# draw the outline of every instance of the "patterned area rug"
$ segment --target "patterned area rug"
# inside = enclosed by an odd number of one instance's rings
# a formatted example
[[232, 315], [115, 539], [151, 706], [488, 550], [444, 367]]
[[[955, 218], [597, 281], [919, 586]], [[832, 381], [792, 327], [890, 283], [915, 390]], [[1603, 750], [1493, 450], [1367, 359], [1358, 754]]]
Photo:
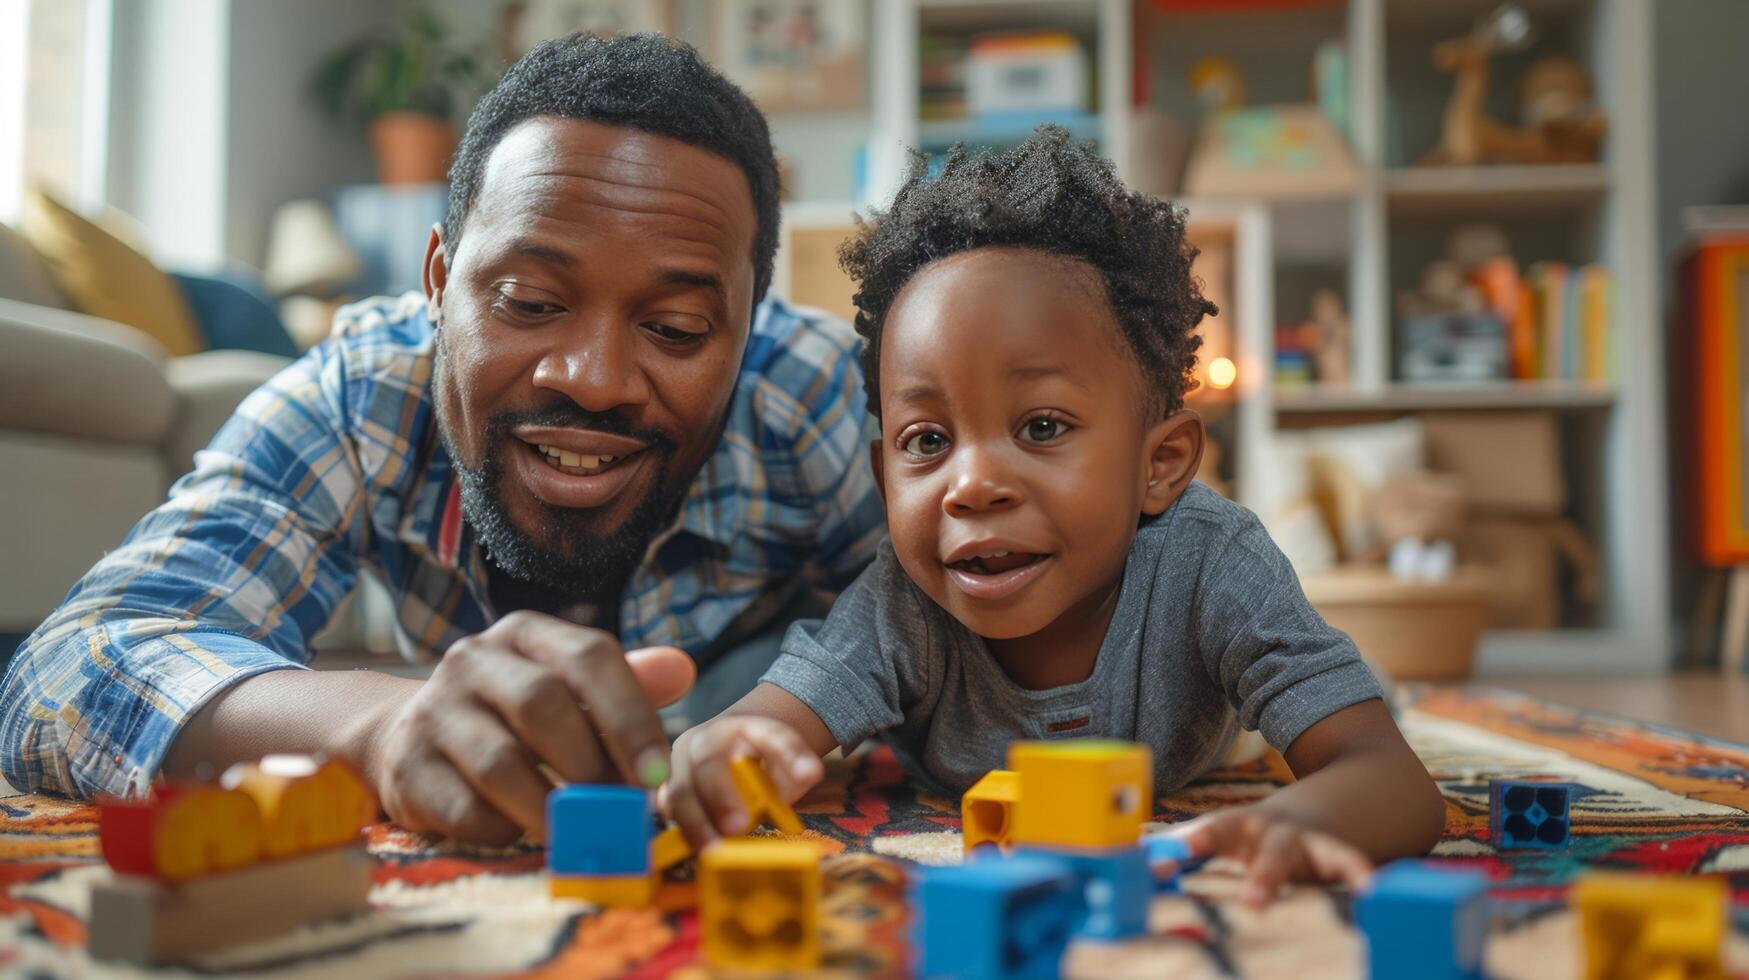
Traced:
[[[1490, 976], [1578, 976], [1577, 922], [1564, 905], [1565, 888], [1585, 869], [1600, 868], [1728, 875], [1738, 914], [1726, 957], [1734, 975], [1749, 975], [1749, 749], [1482, 689], [1438, 689], [1405, 694], [1400, 722], [1447, 797], [1447, 830], [1436, 856], [1486, 870], [1495, 880], [1487, 957]], [[380, 825], [371, 833], [371, 850], [379, 859], [372, 913], [227, 952], [202, 963], [200, 972], [270, 976], [506, 974], [541, 976], [703, 976], [690, 883], [667, 884], [655, 909], [596, 912], [584, 905], [547, 899], [539, 850], [465, 851]], [[827, 846], [824, 944], [830, 972], [893, 977], [904, 973], [904, 870], [908, 863], [946, 864], [959, 860], [957, 801], [915, 790], [886, 749], [829, 765], [827, 780], [799, 806], [810, 836]], [[1150, 936], [1117, 944], [1081, 943], [1072, 948], [1065, 969], [1081, 976], [1291, 976], [1298, 980], [1360, 976], [1361, 952], [1344, 896], [1315, 888], [1295, 888], [1263, 913], [1246, 912], [1233, 902], [1238, 878], [1217, 863], [1187, 878], [1184, 896], [1160, 896], [1150, 910]], [[108, 873], [97, 860], [93, 808], [21, 795], [0, 801], [0, 974], [86, 975], [94, 968], [83, 952], [88, 885]], [[1493, 775], [1555, 777], [1581, 786], [1573, 807], [1573, 843], [1568, 851], [1496, 854], [1487, 841], [1487, 782]], [[1158, 820], [1171, 821], [1261, 797], [1286, 780], [1286, 769], [1275, 756], [1218, 774], [1159, 802]]]

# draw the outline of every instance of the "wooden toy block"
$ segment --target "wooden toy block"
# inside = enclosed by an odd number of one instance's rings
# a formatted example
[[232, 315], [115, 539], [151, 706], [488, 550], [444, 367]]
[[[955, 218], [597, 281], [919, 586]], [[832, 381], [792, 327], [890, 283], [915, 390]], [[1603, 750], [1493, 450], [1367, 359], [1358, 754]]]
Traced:
[[135, 876], [120, 876], [92, 887], [89, 926], [90, 953], [97, 959], [120, 960], [139, 965], [181, 963], [223, 947], [270, 938], [300, 925], [366, 910], [373, 864], [361, 842], [253, 865], [171, 884]]
[[977, 858], [957, 867], [923, 869], [911, 886], [913, 970], [920, 976], [1055, 978], [1070, 938], [1084, 913], [1081, 885], [1072, 867], [1052, 855]]
[[699, 882], [701, 946], [706, 961], [723, 969], [807, 971], [818, 966], [821, 882], [819, 846], [811, 842], [758, 839], [728, 839], [711, 844], [700, 856]]
[[1490, 836], [1496, 848], [1502, 850], [1521, 849], [1560, 850], [1568, 845], [1570, 828], [1569, 817], [1573, 786], [1565, 783], [1502, 780], [1492, 780], [1490, 784]]
[[1139, 843], [1123, 847], [1100, 850], [1017, 847], [1015, 856], [1046, 857], [1063, 862], [1074, 873], [1082, 893], [1082, 913], [1075, 924], [1076, 935], [1103, 940], [1116, 940], [1146, 933], [1149, 910], [1157, 888], [1146, 850]]
[[241, 790], [255, 800], [263, 820], [263, 852], [269, 857], [276, 858], [349, 843], [376, 817], [376, 801], [350, 766], [338, 760], [323, 760], [301, 755], [269, 755], [257, 762], [239, 764], [228, 769], [220, 781], [223, 788]]
[[764, 823], [770, 823], [783, 833], [793, 835], [802, 833], [802, 824], [792, 808], [779, 792], [771, 778], [758, 761], [750, 757], [741, 757], [732, 761], [731, 770], [737, 789], [748, 812], [750, 829]]
[[1045, 742], [1016, 742], [1009, 748], [1009, 768], [1018, 774], [1023, 805], [1015, 808], [1012, 835], [1014, 844], [1051, 848], [1105, 849], [1135, 846], [1153, 805], [1151, 752], [1145, 745], [1107, 740], [1086, 739]]
[[992, 844], [1005, 852], [1011, 847], [1014, 811], [1020, 800], [1020, 778], [1018, 773], [1004, 770], [994, 770], [988, 773], [964, 794], [961, 801], [962, 833], [965, 851], [969, 852], [981, 845]]
[[651, 861], [651, 838], [655, 823], [650, 793], [635, 787], [610, 785], [569, 785], [556, 788], [548, 796], [547, 830], [548, 866], [556, 876], [600, 876], [648, 875], [654, 870]]
[[1481, 977], [1483, 944], [1487, 926], [1482, 900], [1489, 880], [1477, 870], [1402, 859], [1376, 871], [1369, 887], [1354, 899], [1354, 917], [1365, 938], [1371, 978], [1407, 977], [1470, 980]]
[[1572, 889], [1572, 901], [1578, 912], [1585, 955], [1585, 980], [1627, 980], [1631, 978], [1662, 977], [1684, 980], [1722, 980], [1726, 975], [1721, 958], [1727, 920], [1727, 886], [1719, 877], [1686, 877], [1623, 873], [1595, 873], [1582, 878]]

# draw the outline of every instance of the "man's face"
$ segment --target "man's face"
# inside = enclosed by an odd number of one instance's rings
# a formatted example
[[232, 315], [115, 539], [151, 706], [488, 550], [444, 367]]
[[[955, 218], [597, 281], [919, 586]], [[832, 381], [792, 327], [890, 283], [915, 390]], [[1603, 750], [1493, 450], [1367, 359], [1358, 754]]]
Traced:
[[445, 247], [435, 232], [428, 253], [426, 290], [438, 329], [436, 400], [441, 430], [461, 473], [464, 512], [497, 565], [515, 578], [585, 595], [619, 583], [670, 515], [716, 444], [747, 340], [752, 306], [755, 211], [748, 181], [735, 163], [708, 151], [630, 128], [541, 116], [516, 126], [492, 150], [458, 247]]

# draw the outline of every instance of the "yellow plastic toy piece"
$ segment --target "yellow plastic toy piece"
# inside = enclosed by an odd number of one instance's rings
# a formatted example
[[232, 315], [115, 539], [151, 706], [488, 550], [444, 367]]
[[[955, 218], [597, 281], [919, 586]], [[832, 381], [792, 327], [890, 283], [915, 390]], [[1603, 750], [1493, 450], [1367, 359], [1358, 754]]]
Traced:
[[264, 825], [264, 852], [275, 858], [351, 843], [376, 814], [376, 803], [363, 783], [346, 763], [298, 755], [269, 755], [258, 762], [235, 765], [223, 776], [223, 786], [238, 789], [250, 795], [260, 808]]
[[650, 866], [652, 873], [659, 873], [684, 860], [693, 853], [691, 846], [686, 840], [678, 824], [672, 825], [651, 839], [651, 851]]
[[713, 844], [700, 855], [699, 914], [702, 953], [709, 964], [724, 969], [763, 971], [807, 971], [817, 967], [820, 957], [820, 847], [812, 842], [762, 839], [728, 839]]
[[965, 851], [969, 853], [979, 845], [993, 844], [1006, 852], [1011, 845], [1014, 814], [1020, 800], [1020, 778], [1018, 773], [1005, 770], [994, 770], [989, 772], [964, 794], [961, 801], [962, 831]]
[[1047, 742], [1017, 742], [1009, 747], [1009, 768], [1019, 775], [1019, 793], [1025, 803], [1013, 811], [1012, 839], [1016, 845], [1101, 849], [1135, 845], [1152, 808], [1152, 758], [1146, 745], [1109, 740], [1083, 739]]
[[165, 804], [158, 817], [152, 840], [155, 867], [163, 880], [177, 882], [254, 863], [261, 858], [263, 843], [263, 822], [257, 803], [245, 793], [203, 785], [183, 792]]
[[584, 901], [604, 907], [627, 908], [643, 908], [652, 904], [659, 884], [658, 875], [554, 875], [549, 876], [550, 897]]
[[1717, 877], [1686, 877], [1620, 873], [1598, 873], [1586, 876], [1573, 887], [1572, 900], [1578, 911], [1585, 955], [1584, 978], [1591, 980], [1666, 977], [1676, 980], [1722, 980], [1726, 976], [1721, 959], [1727, 914], [1725, 882]]
[[771, 823], [784, 833], [793, 835], [802, 833], [802, 824], [792, 808], [779, 792], [771, 778], [758, 761], [750, 757], [741, 757], [731, 761], [731, 770], [738, 792], [749, 815], [749, 830], [763, 823]]

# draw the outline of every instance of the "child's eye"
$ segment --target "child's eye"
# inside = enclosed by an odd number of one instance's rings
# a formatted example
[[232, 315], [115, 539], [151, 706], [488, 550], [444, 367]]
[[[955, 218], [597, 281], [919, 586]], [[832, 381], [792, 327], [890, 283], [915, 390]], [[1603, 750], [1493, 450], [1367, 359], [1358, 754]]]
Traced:
[[948, 445], [948, 439], [942, 433], [931, 430], [925, 430], [914, 435], [905, 441], [902, 448], [905, 452], [917, 456], [934, 456], [946, 451]]
[[1038, 417], [1028, 421], [1025, 425], [1023, 431], [1024, 437], [1029, 441], [1037, 443], [1047, 443], [1061, 436], [1067, 430], [1067, 425], [1059, 420], [1047, 417]]

